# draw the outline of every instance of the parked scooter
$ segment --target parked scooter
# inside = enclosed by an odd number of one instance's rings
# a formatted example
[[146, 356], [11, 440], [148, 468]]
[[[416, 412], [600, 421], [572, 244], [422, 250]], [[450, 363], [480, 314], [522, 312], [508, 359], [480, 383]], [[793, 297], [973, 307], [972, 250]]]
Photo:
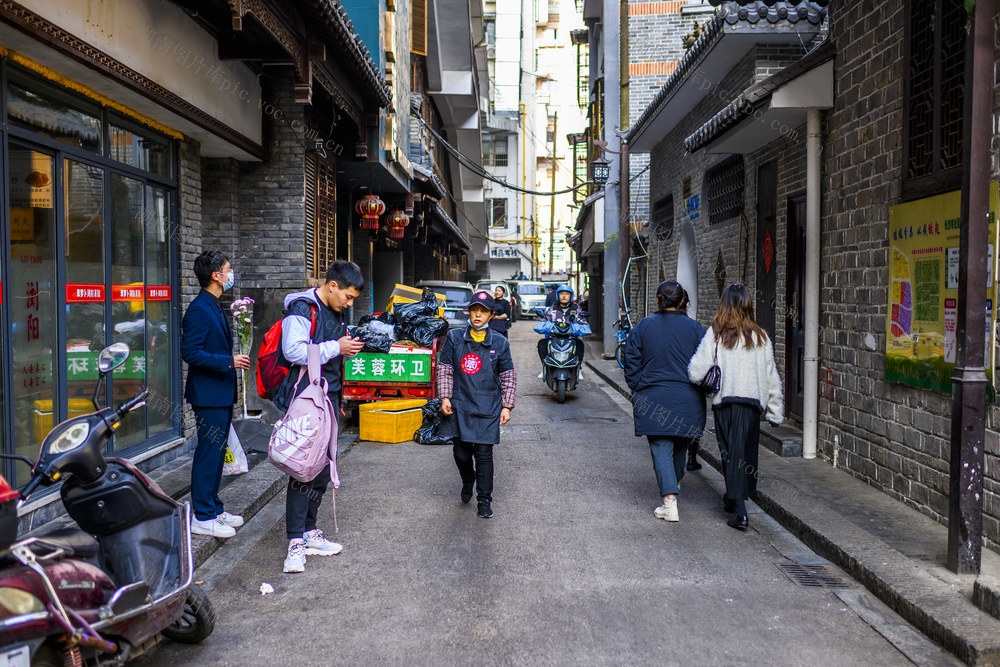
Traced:
[[535, 332], [547, 335], [547, 346], [543, 366], [545, 381], [548, 387], [556, 393], [558, 404], [564, 404], [566, 397], [566, 393], [575, 389], [578, 382], [582, 360], [576, 353], [577, 343], [582, 337], [592, 332], [586, 321], [586, 314], [581, 311], [579, 315], [568, 320], [564, 318], [560, 310], [536, 308], [535, 311], [541, 320], [534, 328]]
[[[0, 610], [0, 665], [120, 665], [154, 645], [162, 634], [179, 642], [196, 643], [210, 635], [214, 627], [214, 611], [205, 593], [193, 583], [189, 505], [176, 502], [127, 460], [103, 457], [108, 441], [128, 413], [146, 404], [147, 389], [117, 408], [106, 408], [59, 423], [45, 438], [37, 461], [10, 455], [33, 466], [31, 479], [20, 492], [12, 491], [4, 480], [0, 486]], [[15, 541], [17, 525], [16, 507], [41, 486], [50, 486], [62, 481], [61, 498], [70, 517], [80, 526]], [[125, 343], [114, 343], [100, 352], [98, 359], [100, 378], [94, 393], [94, 406], [106, 376], [126, 361], [130, 350]]]

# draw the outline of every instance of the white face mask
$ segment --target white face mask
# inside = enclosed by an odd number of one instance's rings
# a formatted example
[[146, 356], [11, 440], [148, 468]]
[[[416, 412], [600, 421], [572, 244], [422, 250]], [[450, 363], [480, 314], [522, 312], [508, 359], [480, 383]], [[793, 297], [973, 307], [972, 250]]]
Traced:
[[235, 282], [235, 275], [233, 270], [228, 271], [230, 272], [224, 274], [227, 279], [222, 285], [224, 291], [230, 289], [234, 286]]
[[481, 326], [477, 326], [473, 324], [470, 321], [470, 327], [471, 327], [475, 330], [479, 331], [487, 329], [489, 326], [489, 320], [485, 321]]

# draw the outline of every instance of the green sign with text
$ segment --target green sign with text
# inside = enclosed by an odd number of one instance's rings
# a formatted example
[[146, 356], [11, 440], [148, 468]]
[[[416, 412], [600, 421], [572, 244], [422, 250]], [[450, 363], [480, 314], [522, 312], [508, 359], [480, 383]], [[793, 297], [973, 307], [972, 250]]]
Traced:
[[344, 380], [350, 382], [392, 382], [425, 383], [431, 382], [431, 350], [423, 348], [403, 348], [389, 353], [361, 353], [350, 359], [345, 360]]

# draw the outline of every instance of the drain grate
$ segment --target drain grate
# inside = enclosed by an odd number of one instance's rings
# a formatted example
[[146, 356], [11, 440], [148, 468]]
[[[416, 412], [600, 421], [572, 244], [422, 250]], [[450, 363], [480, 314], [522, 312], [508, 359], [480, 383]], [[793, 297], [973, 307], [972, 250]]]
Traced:
[[600, 422], [598, 421], [609, 422], [616, 422], [619, 420], [615, 418], [605, 417], [566, 417], [560, 420], [563, 421]]
[[837, 575], [833, 574], [825, 565], [813, 565], [794, 563], [776, 563], [777, 567], [797, 586], [811, 588], [848, 588], [847, 584]]

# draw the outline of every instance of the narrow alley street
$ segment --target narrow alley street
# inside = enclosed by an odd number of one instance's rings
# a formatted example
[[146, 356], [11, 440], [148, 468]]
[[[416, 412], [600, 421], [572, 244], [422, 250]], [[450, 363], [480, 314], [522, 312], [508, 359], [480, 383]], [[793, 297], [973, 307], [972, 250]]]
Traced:
[[[496, 451], [495, 518], [483, 520], [457, 497], [460, 486], [450, 447], [357, 443], [341, 461], [337, 512], [344, 552], [336, 557], [310, 557], [304, 575], [281, 574], [286, 542], [281, 519], [211, 593], [218, 617], [215, 633], [201, 646], [164, 643], [140, 665], [259, 665], [303, 662], [331, 664], [861, 664], [908, 664], [908, 660], [829, 589], [796, 587], [775, 565], [790, 562], [767, 541], [764, 520], [751, 519], [751, 530], [743, 534], [727, 527], [719, 494], [710, 483], [719, 478], [709, 466], [684, 478], [678, 525], [659, 521], [651, 513], [658, 501], [647, 442], [632, 435], [632, 420], [621, 399], [591, 372], [562, 407], [535, 376], [538, 367], [531, 322], [521, 322], [512, 329], [512, 345], [519, 374], [518, 405]], [[333, 533], [333, 508], [324, 502], [320, 526]], [[281, 493], [264, 512], [273, 522], [285, 500]], [[930, 647], [928, 662], [951, 660]], [[261, 596], [261, 582], [272, 584], [275, 593]]]

